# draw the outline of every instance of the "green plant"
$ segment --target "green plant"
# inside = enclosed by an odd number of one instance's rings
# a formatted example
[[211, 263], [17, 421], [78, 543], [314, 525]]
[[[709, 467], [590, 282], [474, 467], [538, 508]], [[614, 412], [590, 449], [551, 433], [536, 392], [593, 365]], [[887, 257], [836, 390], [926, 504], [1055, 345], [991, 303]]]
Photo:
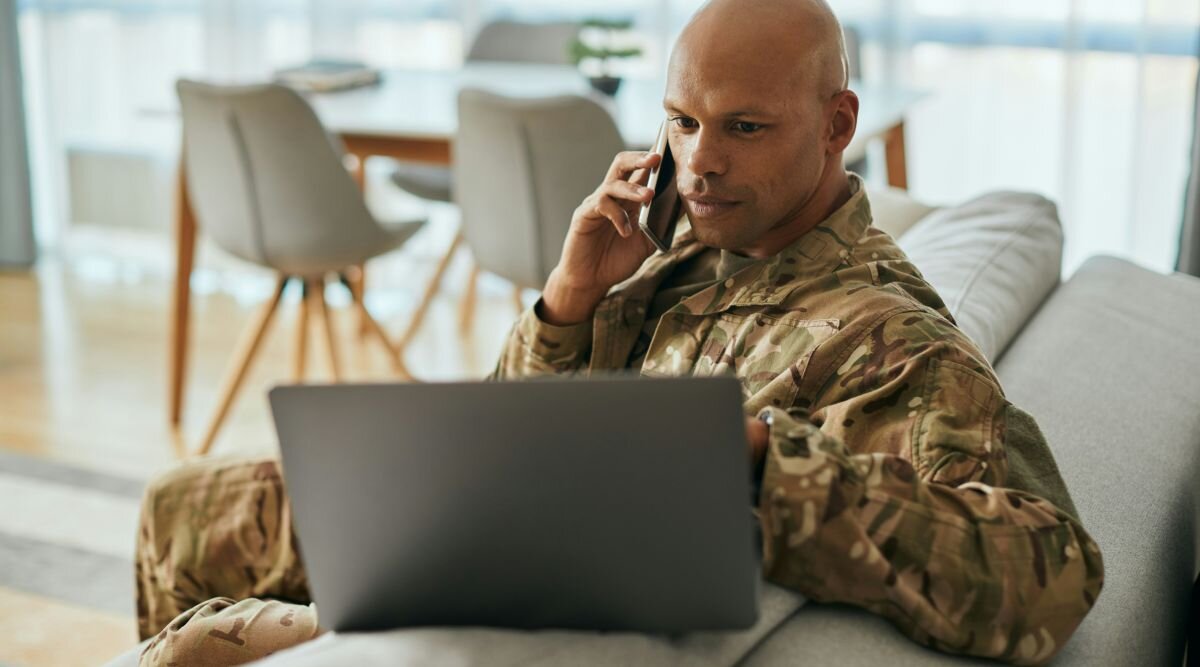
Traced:
[[595, 61], [602, 76], [611, 77], [612, 73], [610, 62], [615, 59], [632, 58], [642, 54], [642, 49], [636, 46], [620, 46], [620, 38], [632, 28], [633, 20], [627, 19], [588, 18], [582, 22], [580, 33], [570, 44], [569, 51], [572, 62], [578, 66], [587, 61]]

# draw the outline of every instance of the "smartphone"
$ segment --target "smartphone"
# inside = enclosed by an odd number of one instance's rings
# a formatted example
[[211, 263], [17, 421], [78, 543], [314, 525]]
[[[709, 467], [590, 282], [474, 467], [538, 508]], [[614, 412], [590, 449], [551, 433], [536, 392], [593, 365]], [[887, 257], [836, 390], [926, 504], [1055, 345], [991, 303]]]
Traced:
[[655, 192], [650, 203], [642, 206], [639, 213], [638, 225], [640, 229], [654, 244], [659, 250], [665, 252], [669, 250], [673, 241], [675, 230], [680, 214], [681, 204], [675, 180], [675, 165], [667, 137], [668, 124], [664, 122], [661, 126], [654, 146], [652, 150], [662, 156], [659, 166], [650, 171], [647, 186]]

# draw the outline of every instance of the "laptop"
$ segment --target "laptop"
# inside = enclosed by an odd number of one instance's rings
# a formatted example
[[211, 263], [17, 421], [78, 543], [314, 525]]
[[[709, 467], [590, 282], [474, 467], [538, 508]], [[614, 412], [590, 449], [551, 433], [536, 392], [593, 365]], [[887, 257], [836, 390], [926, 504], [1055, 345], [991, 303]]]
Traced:
[[294, 525], [323, 627], [339, 631], [362, 631], [417, 626], [487, 626], [526, 629], [550, 628], [665, 633], [748, 628], [756, 622], [759, 574], [740, 383], [733, 377], [649, 379], [622, 376], [602, 379], [549, 379], [509, 382], [308, 386], [280, 386], [269, 395], [294, 515]]

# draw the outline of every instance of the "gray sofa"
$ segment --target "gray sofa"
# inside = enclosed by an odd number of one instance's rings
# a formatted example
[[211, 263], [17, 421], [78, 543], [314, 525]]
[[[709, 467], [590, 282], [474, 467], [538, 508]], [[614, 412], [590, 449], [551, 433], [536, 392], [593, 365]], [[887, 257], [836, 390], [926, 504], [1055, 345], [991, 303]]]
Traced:
[[[993, 360], [1009, 398], [1035, 415], [1049, 440], [1084, 523], [1101, 546], [1106, 564], [1106, 586], [1092, 612], [1054, 662], [1065, 665], [1180, 665], [1184, 654], [1191, 590], [1200, 566], [1200, 488], [1200, 279], [1157, 274], [1116, 258], [1094, 257], [1060, 285], [1062, 237], [1054, 206], [1038, 196], [999, 192], [951, 209], [931, 209], [888, 190], [871, 193], [877, 225], [893, 234], [943, 296], [965, 330]], [[521, 633], [481, 630], [403, 630], [367, 635], [328, 636], [260, 662], [265, 665], [524, 664], [671, 664], [768, 666], [788, 664], [909, 665], [965, 662], [915, 645], [883, 620], [851, 607], [810, 603], [768, 586], [760, 625], [747, 633], [707, 633], [681, 638], [561, 632]]]

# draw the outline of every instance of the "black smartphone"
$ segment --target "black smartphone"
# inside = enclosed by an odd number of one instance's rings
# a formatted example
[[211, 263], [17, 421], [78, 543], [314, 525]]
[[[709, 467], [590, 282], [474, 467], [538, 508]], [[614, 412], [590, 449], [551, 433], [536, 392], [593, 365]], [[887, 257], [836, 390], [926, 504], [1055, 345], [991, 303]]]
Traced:
[[650, 203], [641, 207], [639, 214], [638, 226], [660, 251], [666, 252], [670, 249], [680, 213], [681, 205], [675, 180], [675, 165], [667, 137], [667, 123], [663, 122], [652, 151], [661, 155], [662, 159], [658, 167], [650, 171], [647, 186], [655, 192]]

